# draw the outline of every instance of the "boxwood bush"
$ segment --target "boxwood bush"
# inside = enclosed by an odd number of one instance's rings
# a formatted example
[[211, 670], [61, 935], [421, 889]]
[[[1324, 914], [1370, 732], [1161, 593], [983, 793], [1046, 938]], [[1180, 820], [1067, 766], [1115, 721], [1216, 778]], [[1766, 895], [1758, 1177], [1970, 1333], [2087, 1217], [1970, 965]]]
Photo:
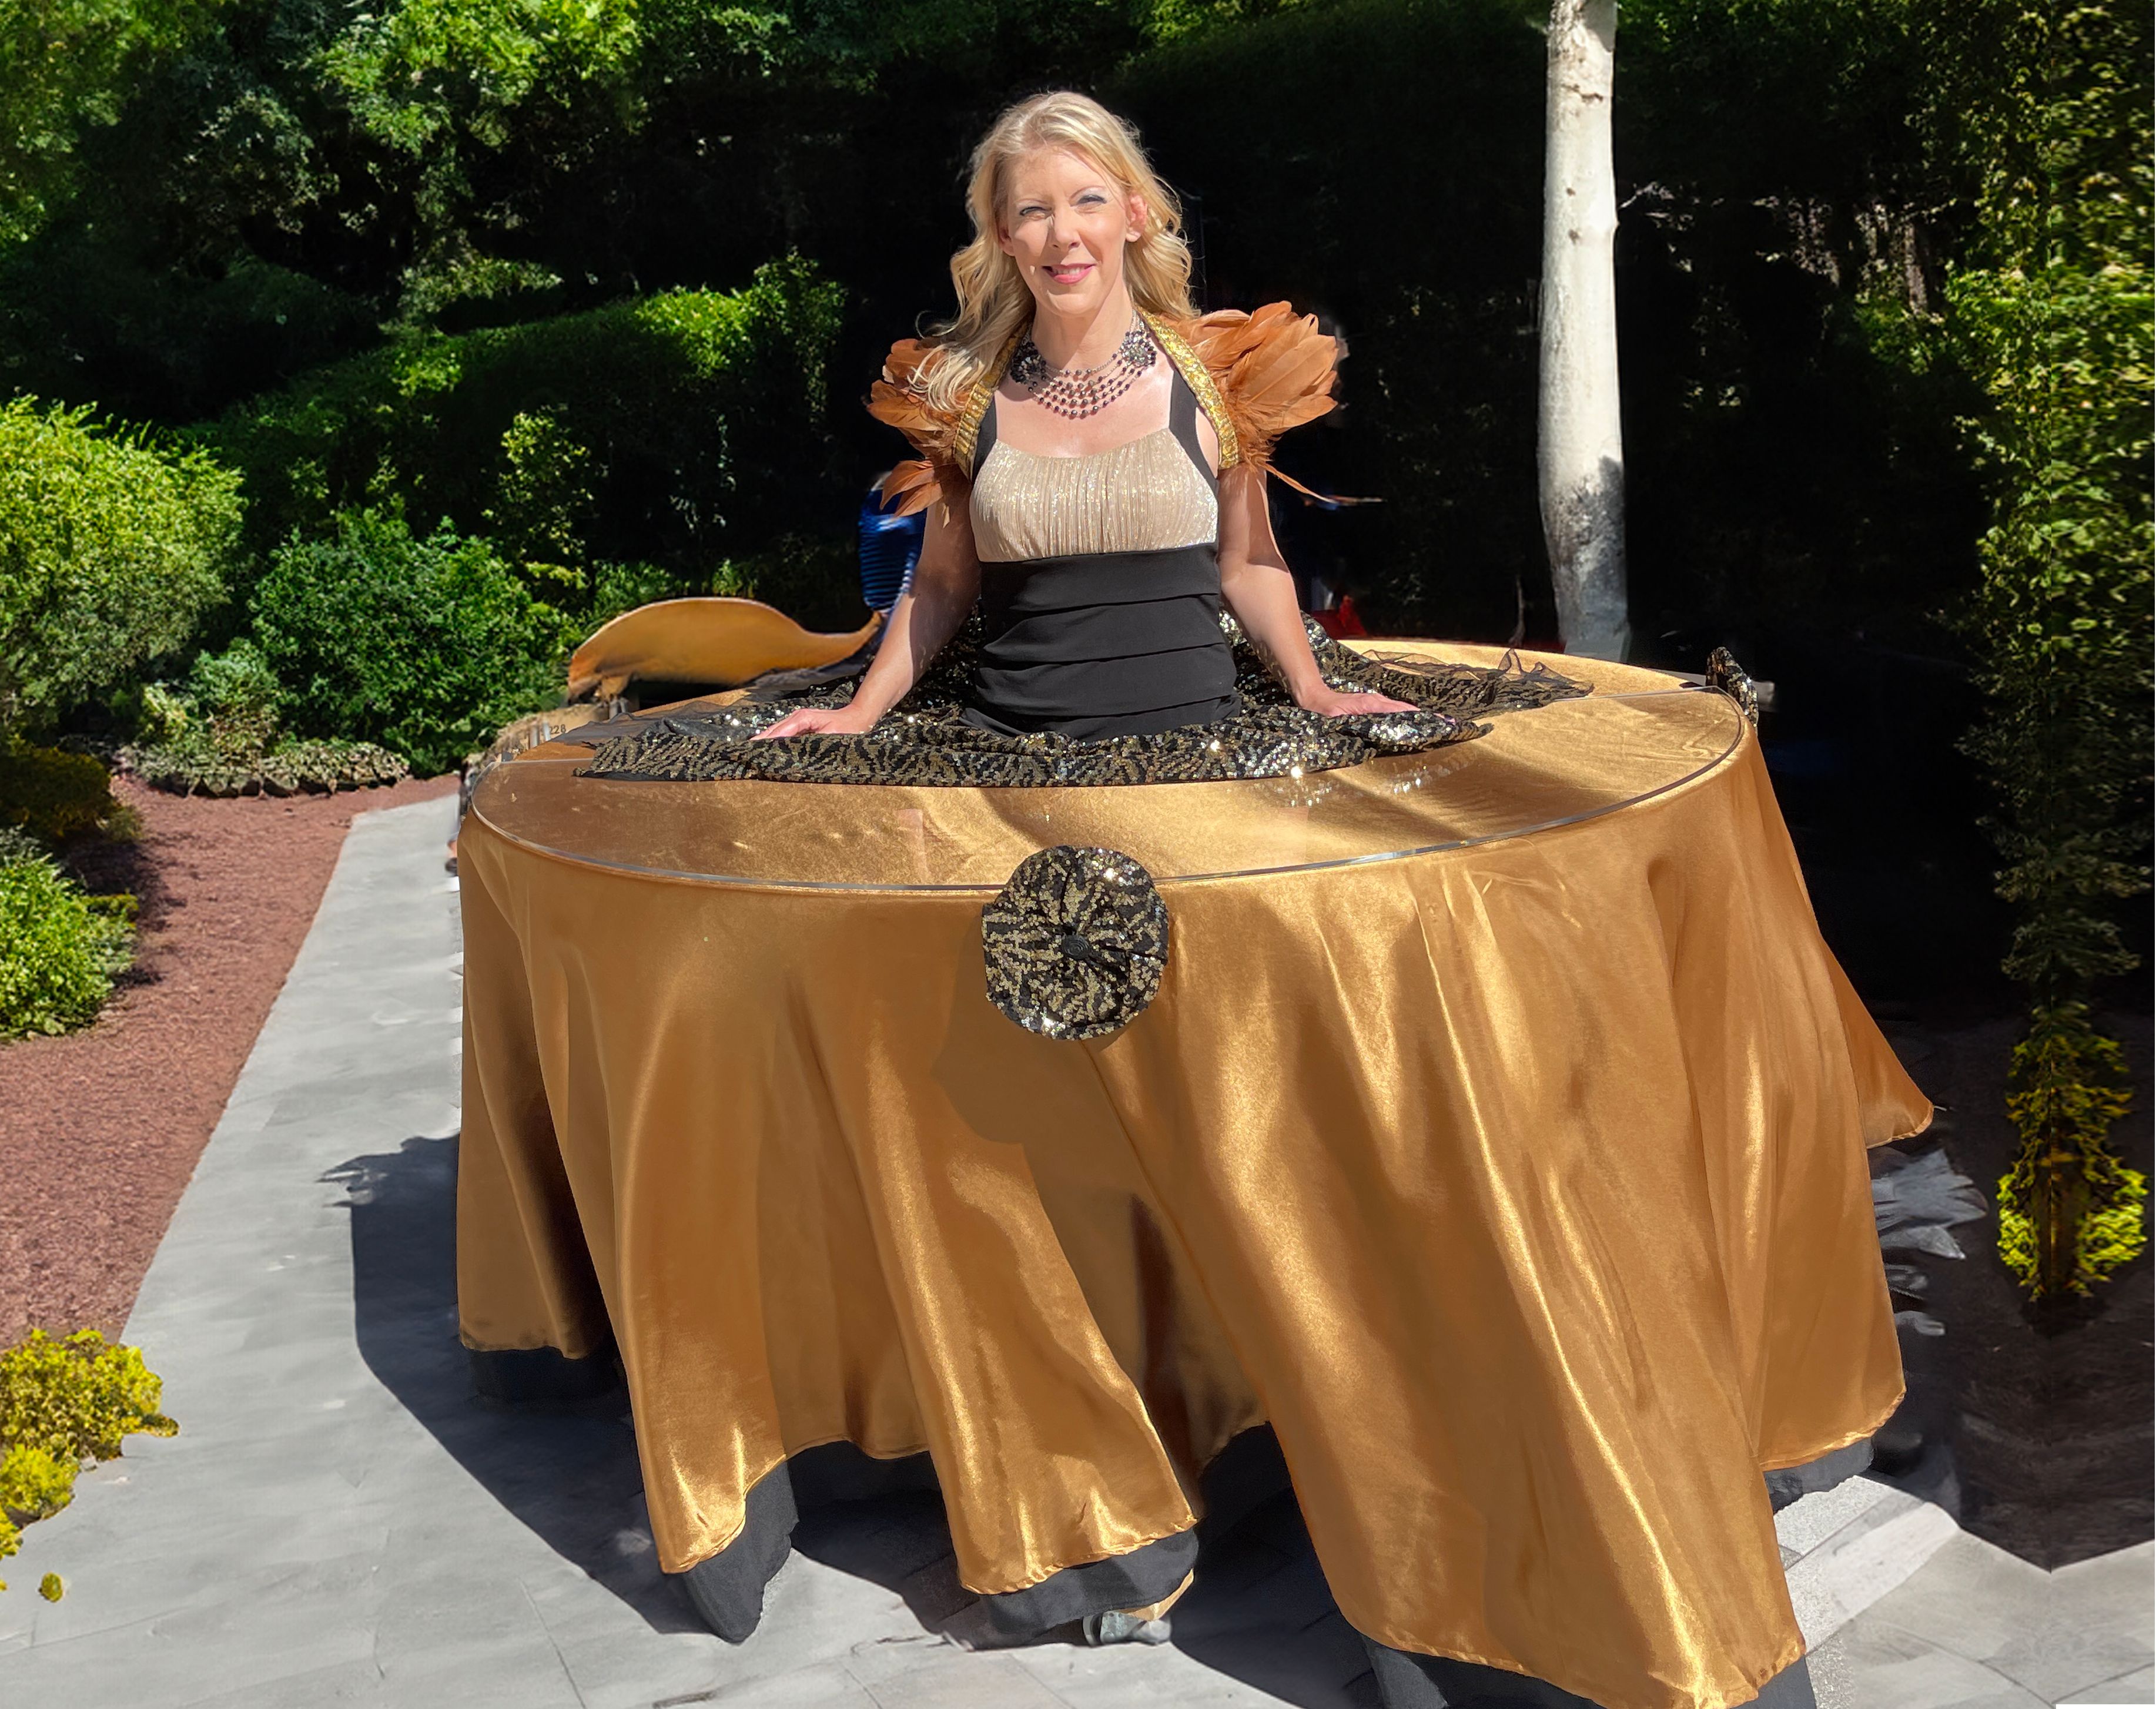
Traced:
[[121, 840], [131, 840], [131, 814], [111, 796], [109, 773], [99, 761], [86, 755], [35, 745], [0, 727], [0, 823], [54, 841], [85, 831], [103, 831]]
[[416, 538], [398, 516], [364, 510], [339, 515], [331, 539], [292, 538], [275, 552], [251, 601], [253, 642], [283, 688], [282, 713], [297, 734], [373, 742], [405, 757], [423, 775], [444, 772], [489, 742], [501, 725], [559, 697], [561, 658], [570, 639], [559, 613], [538, 600], [485, 540], [461, 536], [446, 526]]

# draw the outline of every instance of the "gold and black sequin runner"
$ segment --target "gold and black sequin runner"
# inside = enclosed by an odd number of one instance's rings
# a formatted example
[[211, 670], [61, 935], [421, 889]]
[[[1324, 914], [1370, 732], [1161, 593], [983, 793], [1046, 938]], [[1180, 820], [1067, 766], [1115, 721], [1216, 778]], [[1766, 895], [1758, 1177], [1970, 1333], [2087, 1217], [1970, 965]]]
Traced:
[[1299, 709], [1230, 617], [1222, 619], [1235, 649], [1242, 712], [1222, 721], [1152, 734], [1081, 742], [1052, 733], [1014, 736], [980, 729], [963, 721], [975, 624], [953, 639], [906, 698], [868, 732], [752, 740], [757, 732], [795, 710], [846, 705], [855, 682], [805, 686], [767, 679], [730, 704], [624, 720], [589, 730], [596, 752], [578, 775], [619, 780], [675, 781], [746, 780], [917, 786], [1018, 788], [1177, 783], [1291, 777], [1352, 766], [1378, 757], [1424, 751], [1487, 733], [1480, 718], [1579, 696], [1586, 689], [1539, 664], [1524, 670], [1512, 658], [1491, 668], [1383, 654], [1368, 657], [1341, 646], [1309, 623], [1312, 647], [1327, 684], [1344, 692], [1372, 692], [1411, 703], [1417, 711], [1328, 716]]

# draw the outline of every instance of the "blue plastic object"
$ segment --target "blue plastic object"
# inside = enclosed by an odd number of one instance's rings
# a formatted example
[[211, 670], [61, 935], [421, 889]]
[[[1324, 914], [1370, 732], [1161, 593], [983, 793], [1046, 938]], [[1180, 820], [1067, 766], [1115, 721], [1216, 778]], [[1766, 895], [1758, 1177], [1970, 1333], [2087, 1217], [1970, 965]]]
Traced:
[[872, 485], [864, 496], [860, 511], [859, 552], [862, 594], [865, 605], [887, 615], [907, 587], [925, 536], [926, 511], [903, 517], [891, 514], [876, 486]]

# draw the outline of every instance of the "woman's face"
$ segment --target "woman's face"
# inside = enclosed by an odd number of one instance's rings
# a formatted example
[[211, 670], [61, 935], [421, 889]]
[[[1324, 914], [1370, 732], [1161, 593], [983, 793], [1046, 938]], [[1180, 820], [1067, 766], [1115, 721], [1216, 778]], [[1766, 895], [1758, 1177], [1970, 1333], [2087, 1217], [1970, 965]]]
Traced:
[[1123, 192], [1098, 166], [1083, 156], [1060, 150], [1041, 150], [1020, 157], [1013, 167], [999, 241], [1004, 252], [1014, 257], [1041, 309], [1081, 320], [1090, 320], [1122, 283], [1124, 246], [1142, 234], [1146, 210], [1142, 198]]

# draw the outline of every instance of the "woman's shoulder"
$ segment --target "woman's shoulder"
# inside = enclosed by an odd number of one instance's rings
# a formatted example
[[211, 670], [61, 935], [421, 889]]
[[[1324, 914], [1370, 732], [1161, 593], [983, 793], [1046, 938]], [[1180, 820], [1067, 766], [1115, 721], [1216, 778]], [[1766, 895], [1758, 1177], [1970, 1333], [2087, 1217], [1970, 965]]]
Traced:
[[921, 509], [941, 497], [958, 495], [970, 471], [976, 435], [993, 393], [994, 379], [983, 375], [959, 387], [932, 387], [929, 381], [949, 347], [935, 341], [911, 338], [895, 342], [870, 393], [869, 413], [905, 434], [921, 460], [900, 465], [883, 485], [886, 499], [901, 498], [900, 515]]
[[1290, 304], [1277, 301], [1252, 311], [1219, 310], [1189, 320], [1155, 321], [1155, 332], [1205, 407], [1220, 440], [1222, 468], [1240, 462], [1269, 468], [1272, 447], [1283, 433], [1332, 411], [1337, 363], [1345, 352], [1342, 340], [1321, 331], [1315, 316], [1296, 314]]

